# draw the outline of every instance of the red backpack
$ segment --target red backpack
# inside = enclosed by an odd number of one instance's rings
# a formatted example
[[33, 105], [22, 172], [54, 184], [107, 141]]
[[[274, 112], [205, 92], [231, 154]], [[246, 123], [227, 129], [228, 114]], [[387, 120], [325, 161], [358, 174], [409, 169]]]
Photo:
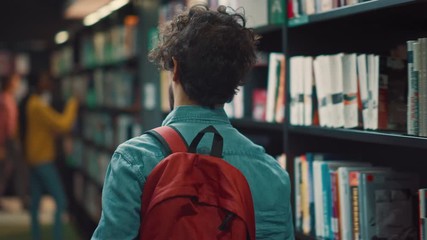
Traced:
[[[148, 177], [143, 190], [141, 213], [140, 239], [149, 240], [160, 240], [173, 239], [182, 240], [226, 239], [243, 240], [255, 240], [255, 226], [253, 202], [250, 188], [243, 174], [237, 169], [222, 159], [223, 138], [212, 125], [199, 132], [188, 148], [180, 133], [173, 127], [163, 126], [147, 132], [158, 139], [169, 152], [170, 154], [157, 165]], [[214, 136], [210, 155], [196, 154], [197, 146], [206, 133], [213, 133]]]

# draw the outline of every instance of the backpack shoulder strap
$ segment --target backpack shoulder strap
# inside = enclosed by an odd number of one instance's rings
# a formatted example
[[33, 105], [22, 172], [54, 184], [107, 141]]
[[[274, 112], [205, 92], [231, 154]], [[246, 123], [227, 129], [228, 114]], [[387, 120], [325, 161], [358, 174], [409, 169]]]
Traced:
[[146, 133], [156, 138], [163, 146], [166, 151], [166, 154], [169, 155], [173, 153], [180, 152], [187, 152], [188, 148], [188, 144], [187, 143], [181, 134], [175, 127], [171, 126], [163, 126], [147, 131]]

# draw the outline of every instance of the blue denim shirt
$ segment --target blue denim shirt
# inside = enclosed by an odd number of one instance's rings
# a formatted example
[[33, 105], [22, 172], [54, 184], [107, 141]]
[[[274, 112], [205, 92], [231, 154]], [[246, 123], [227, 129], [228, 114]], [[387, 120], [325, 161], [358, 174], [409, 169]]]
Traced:
[[[253, 143], [231, 126], [228, 118], [223, 109], [209, 109], [197, 106], [181, 106], [172, 111], [164, 120], [163, 125], [172, 125], [178, 129], [189, 144], [199, 131], [209, 125], [213, 125], [224, 138], [224, 144], [223, 155], [225, 160], [240, 170], [246, 178], [250, 186], [254, 202], [256, 226], [256, 239], [266, 239], [270, 240], [279, 239], [294, 239], [292, 215], [290, 200], [290, 194], [291, 184], [287, 172], [282, 169], [274, 158], [266, 154], [264, 148]], [[165, 155], [159, 142], [150, 135], [146, 134], [127, 141], [119, 146], [112, 157], [105, 179], [102, 197], [102, 214], [99, 224], [92, 237], [95, 240], [124, 240], [137, 238], [140, 225], [140, 212], [142, 191], [147, 177], [155, 166], [163, 159]], [[212, 136], [206, 135], [200, 143], [197, 152], [202, 153], [209, 153]]]

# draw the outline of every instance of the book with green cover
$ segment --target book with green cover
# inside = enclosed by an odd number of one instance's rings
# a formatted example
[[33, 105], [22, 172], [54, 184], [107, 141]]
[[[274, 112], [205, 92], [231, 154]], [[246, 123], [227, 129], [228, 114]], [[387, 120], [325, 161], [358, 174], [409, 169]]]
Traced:
[[269, 0], [268, 3], [268, 15], [269, 23], [270, 25], [281, 24], [285, 23], [286, 16], [285, 9], [285, 1], [283, 0]]

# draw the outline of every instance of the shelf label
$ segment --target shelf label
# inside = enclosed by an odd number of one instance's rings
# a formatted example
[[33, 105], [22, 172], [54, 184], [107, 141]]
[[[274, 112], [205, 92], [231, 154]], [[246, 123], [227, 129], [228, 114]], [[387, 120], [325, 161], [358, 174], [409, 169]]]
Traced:
[[294, 27], [308, 23], [309, 21], [308, 15], [304, 15], [302, 16], [290, 19], [288, 22], [288, 26], [290, 27]]

